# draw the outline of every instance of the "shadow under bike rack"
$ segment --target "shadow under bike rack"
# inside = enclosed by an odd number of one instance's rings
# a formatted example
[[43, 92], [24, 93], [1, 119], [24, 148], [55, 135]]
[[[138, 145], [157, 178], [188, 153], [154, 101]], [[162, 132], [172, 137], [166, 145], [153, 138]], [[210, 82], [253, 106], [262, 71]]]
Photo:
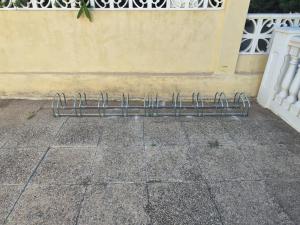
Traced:
[[122, 94], [118, 100], [109, 100], [109, 97], [107, 93], [100, 92], [98, 100], [87, 100], [87, 97], [85, 93], [79, 93], [71, 99], [67, 99], [64, 93], [58, 93], [54, 96], [52, 104], [53, 115], [57, 117], [63, 116], [86, 117], [123, 116], [144, 116], [148, 117], [159, 116], [227, 116], [248, 116], [251, 104], [247, 96], [242, 92], [235, 93], [234, 97], [229, 100], [223, 92], [217, 92], [213, 98], [205, 98], [201, 97], [200, 93], [194, 93], [189, 97], [180, 96], [180, 93], [174, 93], [170, 99], [163, 99], [158, 97], [158, 95], [153, 96], [149, 95], [142, 99], [134, 98], [130, 98], [129, 94]]

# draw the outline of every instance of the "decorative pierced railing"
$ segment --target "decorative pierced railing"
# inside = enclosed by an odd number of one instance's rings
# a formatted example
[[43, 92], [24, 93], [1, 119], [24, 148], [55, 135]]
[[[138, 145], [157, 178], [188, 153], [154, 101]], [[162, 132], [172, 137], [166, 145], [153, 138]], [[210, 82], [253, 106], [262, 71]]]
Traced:
[[294, 28], [286, 27], [284, 28], [276, 28], [274, 32], [274, 38], [272, 46], [270, 50], [269, 58], [258, 95], [258, 102], [263, 106], [270, 109], [282, 118], [300, 132], [300, 28]]
[[271, 44], [272, 42], [273, 32], [276, 27], [300, 27], [300, 14], [249, 14], [247, 18], [243, 34], [240, 51], [241, 54], [268, 54], [270, 49]]
[[[225, 0], [88, 0], [87, 4], [89, 8], [96, 10], [218, 10], [223, 8]], [[61, 9], [66, 10], [72, 10], [80, 8], [80, 0], [33, 0], [23, 1], [16, 7], [15, 0], [2, 0], [2, 7], [0, 10], [33, 10], [57, 10]]]

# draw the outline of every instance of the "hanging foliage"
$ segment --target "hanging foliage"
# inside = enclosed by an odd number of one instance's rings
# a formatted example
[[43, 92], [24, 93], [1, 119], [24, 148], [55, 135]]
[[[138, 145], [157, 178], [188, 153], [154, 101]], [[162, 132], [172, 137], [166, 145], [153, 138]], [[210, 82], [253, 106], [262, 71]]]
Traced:
[[299, 12], [300, 14], [300, 0], [251, 0], [249, 11], [251, 13], [288, 13], [293, 12], [291, 13]]

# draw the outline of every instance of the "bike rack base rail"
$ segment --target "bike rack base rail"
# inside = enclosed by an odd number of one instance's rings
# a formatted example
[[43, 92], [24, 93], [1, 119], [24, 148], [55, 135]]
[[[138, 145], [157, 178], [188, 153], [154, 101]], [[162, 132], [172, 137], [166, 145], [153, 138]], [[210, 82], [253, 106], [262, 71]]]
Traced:
[[217, 92], [213, 98], [207, 98], [201, 97], [200, 93], [194, 93], [189, 97], [185, 97], [178, 93], [173, 93], [170, 99], [163, 99], [158, 97], [158, 95], [153, 96], [149, 95], [143, 98], [130, 98], [129, 94], [122, 94], [118, 100], [109, 100], [109, 97], [107, 93], [100, 92], [98, 100], [87, 99], [87, 95], [84, 93], [79, 93], [71, 99], [67, 99], [65, 93], [58, 93], [54, 96], [52, 104], [53, 115], [56, 117], [68, 116], [81, 117], [94, 117], [117, 116], [143, 116], [147, 117], [162, 116], [199, 116], [248, 116], [251, 105], [249, 98], [242, 92], [235, 93], [233, 98], [229, 99], [225, 96], [224, 92]]

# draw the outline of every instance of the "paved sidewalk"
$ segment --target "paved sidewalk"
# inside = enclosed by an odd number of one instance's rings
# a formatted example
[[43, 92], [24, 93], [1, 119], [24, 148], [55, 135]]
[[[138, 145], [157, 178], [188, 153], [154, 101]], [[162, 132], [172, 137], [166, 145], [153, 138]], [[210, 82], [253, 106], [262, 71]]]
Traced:
[[300, 224], [300, 135], [272, 113], [255, 104], [248, 118], [229, 117], [225, 118], [142, 118], [52, 118], [49, 101], [10, 100], [0, 100], [0, 224], [31, 225], [190, 225], [209, 225], [243, 225]]

